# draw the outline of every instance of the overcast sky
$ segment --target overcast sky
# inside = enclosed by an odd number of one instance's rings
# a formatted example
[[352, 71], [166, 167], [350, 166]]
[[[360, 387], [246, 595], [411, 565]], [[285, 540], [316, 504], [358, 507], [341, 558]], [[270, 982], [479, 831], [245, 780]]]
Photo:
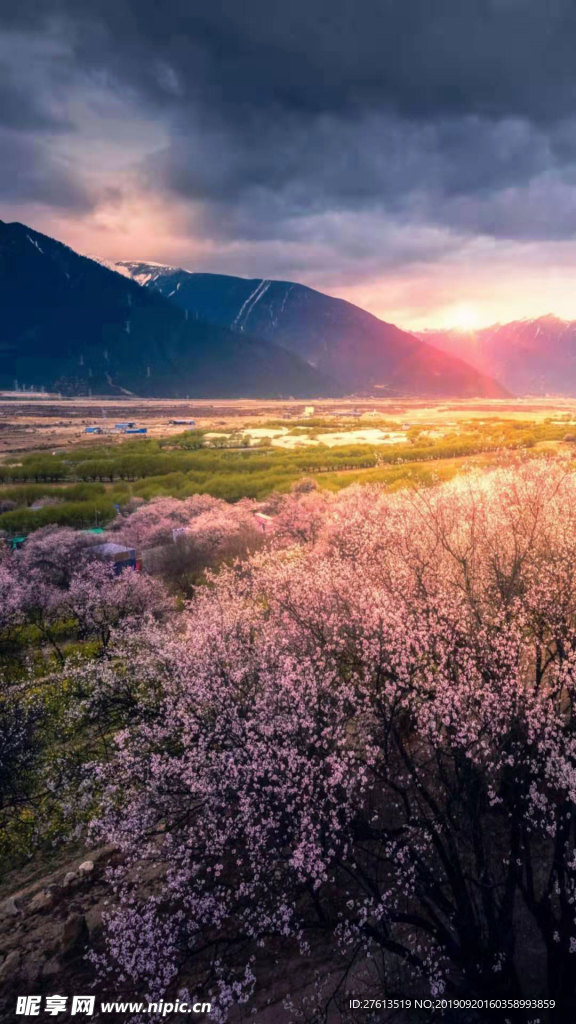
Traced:
[[357, 302], [389, 320], [415, 327], [470, 320], [484, 323], [552, 312], [576, 319], [576, 4], [571, 0], [133, 0], [3, 0], [0, 51], [0, 218], [25, 222], [86, 252], [112, 258], [156, 260], [199, 270], [296, 280]]

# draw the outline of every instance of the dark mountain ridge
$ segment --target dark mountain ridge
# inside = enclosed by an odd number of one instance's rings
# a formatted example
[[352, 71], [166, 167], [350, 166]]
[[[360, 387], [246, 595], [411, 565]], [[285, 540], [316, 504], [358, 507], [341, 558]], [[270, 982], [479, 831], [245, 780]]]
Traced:
[[240, 335], [249, 332], [288, 349], [331, 378], [347, 391], [396, 396], [403, 395], [470, 397], [500, 397], [507, 394], [504, 388], [457, 357], [442, 352], [413, 335], [379, 319], [366, 311], [344, 300], [331, 297], [302, 285], [289, 282], [245, 279], [239, 277], [189, 272], [182, 269], [141, 262], [121, 261], [113, 266], [144, 286], [146, 290], [159, 293], [195, 317], [232, 329]]
[[264, 340], [197, 320], [156, 291], [149, 290], [23, 224], [0, 222], [0, 388], [12, 388], [14, 383], [72, 394], [103, 393], [136, 393], [142, 396], [193, 397], [255, 397], [312, 396], [338, 392], [338, 386], [294, 354]]

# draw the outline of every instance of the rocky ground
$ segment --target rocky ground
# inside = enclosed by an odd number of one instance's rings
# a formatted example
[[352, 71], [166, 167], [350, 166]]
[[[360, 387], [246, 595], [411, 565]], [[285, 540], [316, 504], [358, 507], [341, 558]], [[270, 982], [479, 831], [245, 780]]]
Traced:
[[109, 847], [89, 852], [82, 860], [66, 866], [27, 885], [4, 898], [0, 905], [0, 1021], [13, 1021], [17, 994], [90, 993], [94, 972], [85, 958], [88, 948], [97, 946], [102, 928], [102, 914], [108, 894], [105, 870], [115, 855]]
[[[102, 990], [101, 983], [95, 984], [94, 970], [88, 958], [89, 950], [99, 950], [102, 940], [102, 916], [111, 894], [105, 871], [117, 861], [117, 855], [111, 847], [104, 847], [90, 852], [23, 886], [0, 900], [0, 1023], [12, 1024], [26, 1018], [15, 1015], [17, 995], [75, 995], [96, 993], [98, 999], [126, 998], [120, 992]], [[259, 969], [260, 984], [254, 1000], [246, 1007], [238, 1009], [234, 1016], [236, 1022], [249, 1020], [261, 1024], [289, 1024], [296, 1018], [283, 1004], [287, 997], [298, 999], [313, 991], [315, 975], [320, 971], [328, 980], [331, 972], [330, 950], [323, 949], [304, 963], [299, 957], [290, 964], [280, 964], [272, 956]], [[68, 1016], [65, 1012], [50, 1017], [41, 1009], [39, 1020], [108, 1022], [129, 1020], [123, 1015]], [[164, 1021], [191, 1020], [187, 1015], [168, 1014]], [[199, 1022], [210, 1018], [198, 1015], [192, 1019]]]

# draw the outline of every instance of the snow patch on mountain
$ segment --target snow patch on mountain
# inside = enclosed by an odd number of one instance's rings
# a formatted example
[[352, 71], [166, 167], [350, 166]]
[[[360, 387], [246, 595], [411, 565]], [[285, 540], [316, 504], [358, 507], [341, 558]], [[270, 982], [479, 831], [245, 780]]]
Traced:
[[44, 255], [44, 251], [41, 247], [37, 241], [28, 234], [26, 236], [28, 240], [40, 253]]
[[243, 303], [233, 323], [233, 327], [243, 330], [250, 315], [256, 305], [262, 298], [271, 285], [271, 280], [261, 280], [253, 291]]
[[113, 261], [89, 254], [89, 258], [110, 270], [120, 274], [125, 277], [135, 281], [142, 286], [146, 286], [161, 277], [174, 273], [179, 268], [150, 261]]

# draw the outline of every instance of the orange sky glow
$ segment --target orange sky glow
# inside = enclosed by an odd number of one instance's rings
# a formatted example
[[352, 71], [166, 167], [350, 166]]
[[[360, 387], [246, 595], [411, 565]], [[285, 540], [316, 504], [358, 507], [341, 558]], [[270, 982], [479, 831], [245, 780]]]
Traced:
[[[523, 244], [479, 240], [457, 252], [427, 263], [397, 267], [389, 266], [358, 281], [337, 270], [319, 272], [303, 267], [300, 273], [293, 269], [290, 278], [357, 304], [385, 320], [411, 330], [457, 327], [466, 330], [551, 313], [566, 320], [576, 319], [576, 242]], [[199, 217], [196, 225], [194, 213], [175, 204], [134, 195], [132, 199], [100, 204], [95, 211], [79, 216], [59, 215], [41, 208], [16, 211], [13, 219], [21, 219], [83, 253], [109, 259], [139, 259], [181, 266], [192, 271], [235, 274], [246, 277], [265, 277], [268, 254], [266, 246], [247, 246], [241, 242], [214, 240], [203, 233]]]

